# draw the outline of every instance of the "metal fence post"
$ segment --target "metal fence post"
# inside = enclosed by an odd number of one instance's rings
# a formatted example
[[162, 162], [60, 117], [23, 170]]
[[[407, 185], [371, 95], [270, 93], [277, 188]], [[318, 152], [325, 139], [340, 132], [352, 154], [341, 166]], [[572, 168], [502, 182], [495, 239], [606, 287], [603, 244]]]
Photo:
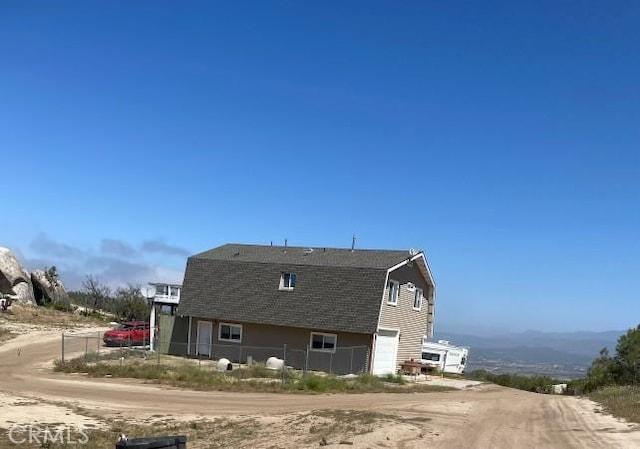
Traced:
[[353, 370], [353, 364], [354, 352], [354, 348], [352, 345], [351, 349], [350, 366], [350, 372], [348, 373], [352, 374], [354, 373]]
[[99, 353], [101, 344], [100, 341], [100, 332], [98, 332], [97, 337], [97, 357], [99, 360]]
[[283, 349], [283, 358], [282, 377], [282, 385], [286, 384], [285, 383], [285, 374], [286, 366], [287, 346], [288, 345], [284, 344]]
[[332, 367], [333, 369], [333, 352], [331, 352], [330, 355], [329, 373], [329, 374], [333, 374]]
[[87, 361], [88, 349], [88, 341], [89, 337], [85, 337], [85, 362]]
[[309, 369], [308, 365], [309, 359], [309, 346], [307, 343], [305, 350], [305, 356], [304, 373], [306, 374]]
[[61, 349], [61, 361], [64, 366], [65, 360], [65, 336], [64, 332], [62, 332]]

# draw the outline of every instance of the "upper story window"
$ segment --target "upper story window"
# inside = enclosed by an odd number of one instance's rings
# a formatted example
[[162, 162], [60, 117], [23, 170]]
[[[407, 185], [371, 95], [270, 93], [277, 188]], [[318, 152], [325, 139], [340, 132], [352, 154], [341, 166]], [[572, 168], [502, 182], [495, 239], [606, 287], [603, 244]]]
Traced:
[[285, 272], [281, 274], [280, 283], [280, 287], [279, 285], [280, 290], [289, 290], [289, 291], [294, 289], [296, 284], [296, 274], [294, 273], [289, 272]]
[[414, 293], [414, 297], [413, 308], [415, 310], [420, 311], [421, 309], [424, 297], [423, 294], [423, 289], [420, 288], [416, 288]]
[[166, 284], [155, 284], [155, 296], [167, 297], [178, 298], [180, 297], [180, 287]]
[[399, 291], [400, 285], [398, 281], [390, 280], [388, 282], [388, 304], [392, 305], [396, 305], [398, 301]]

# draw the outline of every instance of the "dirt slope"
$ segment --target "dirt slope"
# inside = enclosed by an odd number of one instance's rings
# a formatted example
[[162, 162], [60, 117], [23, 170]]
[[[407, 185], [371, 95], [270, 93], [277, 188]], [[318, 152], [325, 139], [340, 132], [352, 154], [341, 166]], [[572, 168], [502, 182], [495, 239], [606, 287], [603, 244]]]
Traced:
[[[81, 376], [59, 375], [50, 371], [50, 362], [60, 354], [60, 334], [42, 332], [15, 338], [0, 348], [0, 392], [18, 397], [71, 403], [109, 415], [131, 416], [136, 418], [161, 414], [186, 419], [198, 416], [239, 415], [254, 415], [271, 416], [293, 412], [323, 409], [372, 409], [405, 417], [430, 417], [421, 435], [394, 444], [399, 447], [414, 447], [465, 448], [640, 448], [640, 432], [635, 427], [594, 411], [596, 407], [592, 402], [578, 398], [540, 395], [493, 386], [486, 386], [464, 391], [418, 394], [385, 394], [319, 395], [210, 392], [195, 392], [155, 386], [134, 381], [88, 379]], [[84, 351], [84, 341], [67, 344], [67, 350]], [[0, 415], [11, 414], [11, 407], [0, 407]]]

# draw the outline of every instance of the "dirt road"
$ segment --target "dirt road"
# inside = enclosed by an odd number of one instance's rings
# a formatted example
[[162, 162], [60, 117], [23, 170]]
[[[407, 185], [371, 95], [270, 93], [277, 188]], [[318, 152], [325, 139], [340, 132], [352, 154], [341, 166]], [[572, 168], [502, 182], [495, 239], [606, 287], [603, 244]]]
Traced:
[[[50, 361], [60, 354], [60, 335], [49, 333], [20, 336], [0, 348], [0, 393], [34, 400], [57, 401], [78, 405], [104, 414], [137, 417], [161, 414], [181, 418], [238, 415], [274, 416], [288, 413], [321, 409], [370, 409], [409, 418], [422, 417], [430, 419], [419, 439], [397, 442], [398, 447], [423, 447], [452, 448], [640, 448], [640, 431], [635, 427], [594, 411], [595, 406], [591, 401], [570, 397], [541, 395], [493, 386], [486, 386], [462, 391], [416, 394], [382, 394], [314, 395], [211, 392], [194, 392], [122, 380], [99, 380], [53, 373], [50, 368]], [[84, 342], [79, 340], [66, 349], [84, 351]], [[0, 405], [0, 414], [12, 413], [10, 409]]]

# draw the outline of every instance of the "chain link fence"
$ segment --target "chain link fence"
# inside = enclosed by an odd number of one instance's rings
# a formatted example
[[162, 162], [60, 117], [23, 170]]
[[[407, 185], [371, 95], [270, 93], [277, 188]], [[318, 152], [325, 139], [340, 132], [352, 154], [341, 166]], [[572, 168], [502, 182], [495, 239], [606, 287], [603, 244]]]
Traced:
[[[269, 358], [274, 357], [284, 360], [285, 366], [304, 371], [315, 371], [341, 375], [368, 372], [370, 352], [368, 346], [339, 347], [332, 351], [318, 351], [308, 347], [299, 347], [284, 345], [280, 347], [263, 347], [238, 344], [211, 344], [203, 345], [155, 340], [152, 348], [147, 341], [124, 340], [106, 345], [101, 333], [87, 334], [78, 334], [62, 333], [61, 352], [62, 363], [78, 357], [99, 359], [101, 357], [125, 358], [132, 357], [156, 358], [160, 364], [164, 355], [184, 357], [201, 361], [216, 361], [223, 358], [228, 359], [232, 364], [247, 365], [258, 363], [264, 364]], [[166, 352], [161, 353], [157, 348], [169, 348]]]

